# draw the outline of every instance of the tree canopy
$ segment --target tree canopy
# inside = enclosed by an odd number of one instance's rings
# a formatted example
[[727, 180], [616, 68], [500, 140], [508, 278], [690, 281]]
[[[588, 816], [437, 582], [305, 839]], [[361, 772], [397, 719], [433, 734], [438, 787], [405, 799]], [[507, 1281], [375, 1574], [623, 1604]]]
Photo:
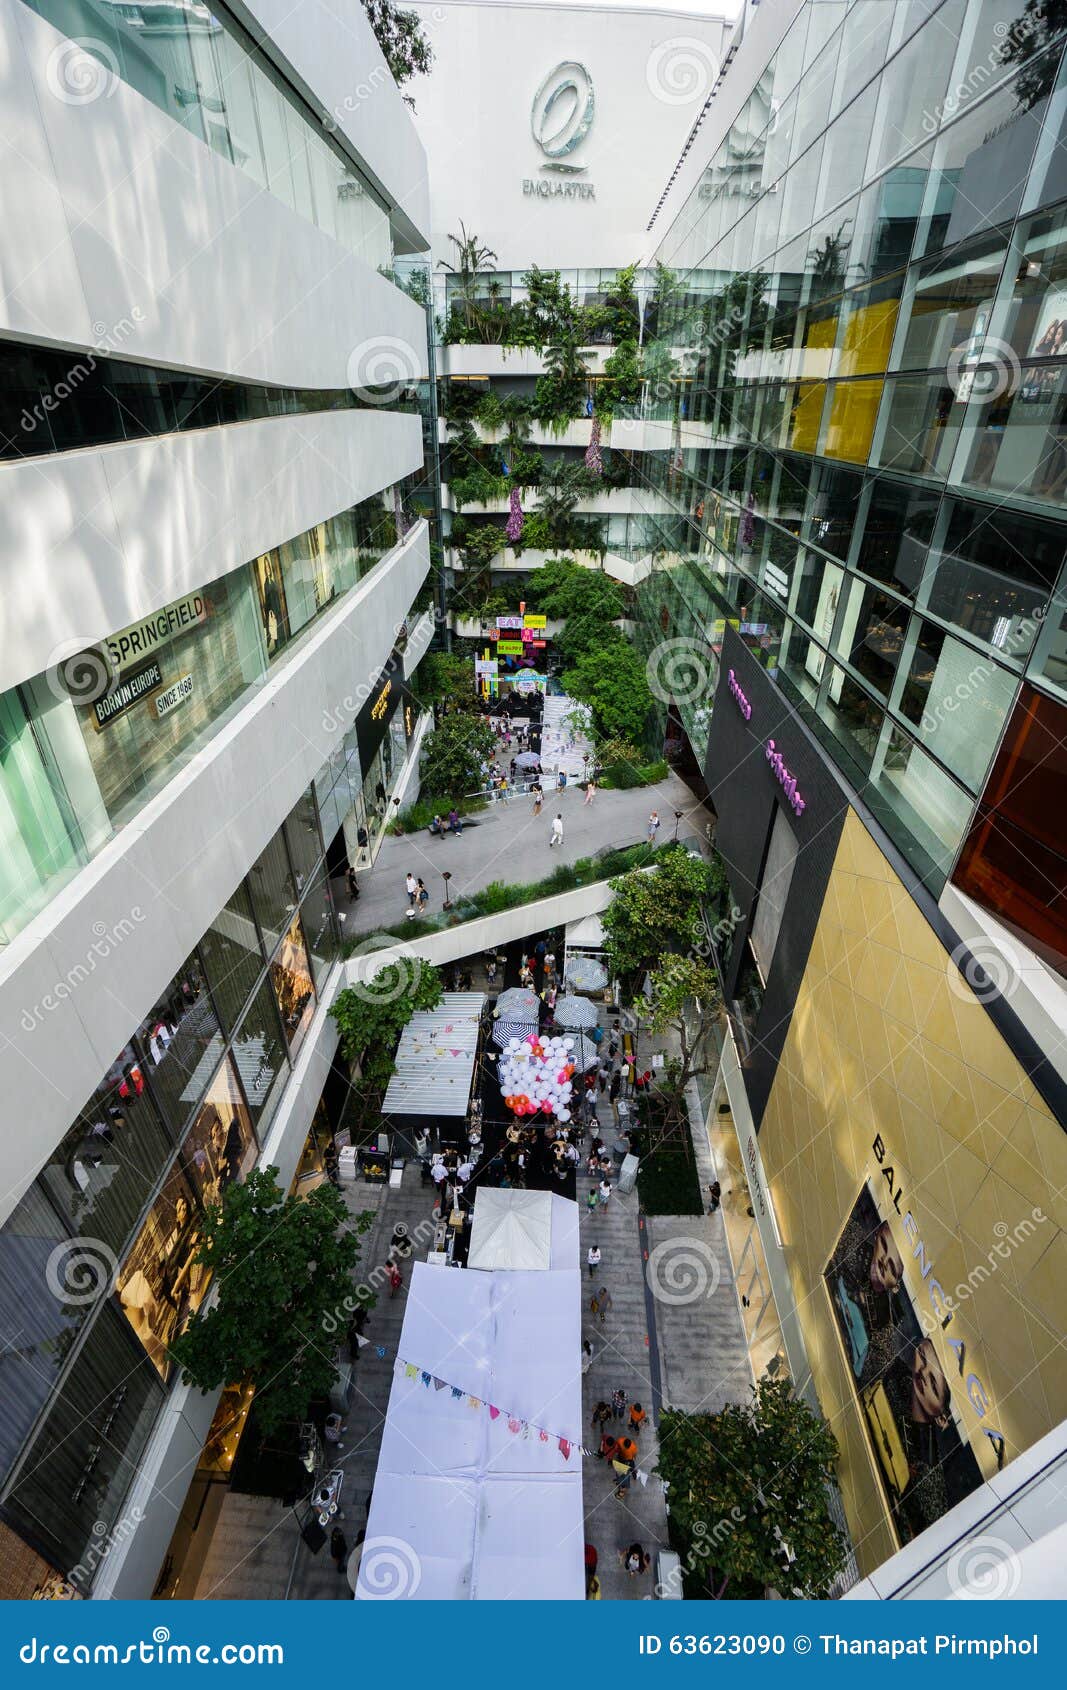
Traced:
[[364, 1078], [371, 1084], [383, 1087], [394, 1070], [394, 1054], [401, 1032], [416, 1011], [435, 1009], [441, 1001], [443, 991], [436, 968], [422, 958], [405, 956], [366, 981], [343, 989], [337, 996], [329, 1012], [337, 1024], [343, 1057], [349, 1062], [362, 1061]]
[[184, 1333], [169, 1346], [185, 1381], [207, 1391], [246, 1377], [254, 1383], [256, 1415], [262, 1432], [269, 1433], [287, 1421], [304, 1419], [312, 1401], [327, 1397], [337, 1377], [334, 1346], [329, 1337], [361, 1301], [372, 1304], [373, 1296], [356, 1297], [352, 1280], [360, 1252], [358, 1237], [373, 1223], [370, 1211], [351, 1219], [340, 1191], [327, 1182], [302, 1199], [282, 1193], [275, 1167], [253, 1170], [245, 1181], [225, 1188], [221, 1205], [207, 1208], [197, 1260], [210, 1272], [218, 1289], [217, 1301], [197, 1313]]
[[493, 733], [487, 721], [478, 715], [459, 713], [443, 717], [427, 741], [422, 760], [421, 791], [425, 797], [454, 800], [478, 791], [484, 784], [482, 764], [491, 758], [494, 747]]
[[645, 740], [653, 707], [644, 661], [618, 630], [610, 629], [611, 637], [604, 637], [580, 651], [573, 663], [563, 674], [562, 683], [566, 694], [590, 706], [595, 733], [602, 739], [620, 739], [639, 745]]
[[613, 900], [601, 918], [606, 936], [606, 947], [612, 973], [621, 977], [654, 967], [669, 952], [702, 950], [704, 935], [701, 913], [703, 904], [718, 897], [726, 874], [718, 860], [711, 864], [679, 845], [662, 848], [651, 870], [634, 870], [612, 882]]
[[665, 1411], [660, 1422], [659, 1476], [667, 1482], [671, 1521], [691, 1567], [704, 1563], [703, 1589], [709, 1589], [710, 1574], [727, 1585], [716, 1593], [739, 1598], [760, 1597], [773, 1588], [786, 1597], [826, 1598], [843, 1561], [846, 1541], [830, 1515], [829, 1490], [837, 1468], [838, 1445], [825, 1420], [794, 1394], [789, 1379], [763, 1379], [753, 1387], [750, 1403], [730, 1405], [717, 1415]]
[[[361, 0], [396, 86], [401, 87], [415, 75], [429, 72], [434, 56], [418, 13], [395, 5], [392, 0]], [[414, 103], [409, 96], [404, 96], [406, 103], [413, 107]]]

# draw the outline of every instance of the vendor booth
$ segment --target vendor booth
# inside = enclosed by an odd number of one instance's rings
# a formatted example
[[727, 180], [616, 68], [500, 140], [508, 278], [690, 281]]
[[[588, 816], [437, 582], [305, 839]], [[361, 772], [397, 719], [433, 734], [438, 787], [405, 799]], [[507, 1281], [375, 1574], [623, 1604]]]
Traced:
[[413, 1267], [356, 1589], [357, 1600], [582, 1600], [584, 1596], [581, 1371], [581, 1282], [578, 1266], [532, 1272], [451, 1272], [419, 1262]]
[[578, 1267], [578, 1210], [575, 1203], [548, 1191], [484, 1187], [477, 1191], [467, 1263], [468, 1269], [534, 1271]]
[[479, 1046], [481, 1022], [487, 999], [480, 993], [445, 993], [437, 1009], [415, 1013], [400, 1036], [393, 1073], [383, 1100], [382, 1112], [392, 1137], [393, 1156], [414, 1157], [424, 1144], [429, 1150], [465, 1143]]

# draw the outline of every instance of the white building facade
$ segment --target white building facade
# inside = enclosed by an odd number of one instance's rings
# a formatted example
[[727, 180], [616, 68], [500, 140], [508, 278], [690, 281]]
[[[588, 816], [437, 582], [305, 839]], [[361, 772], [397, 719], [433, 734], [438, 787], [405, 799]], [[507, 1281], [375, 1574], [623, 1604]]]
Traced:
[[0, 1089], [7, 1105], [0, 1143], [0, 1560], [9, 1597], [68, 1578], [80, 1595], [151, 1596], [217, 1404], [180, 1386], [165, 1347], [209, 1292], [195, 1258], [202, 1209], [256, 1164], [276, 1165], [286, 1186], [303, 1158], [336, 1045], [327, 1011], [339, 981], [345, 867], [370, 861], [391, 798], [410, 782], [420, 727], [404, 683], [428, 640], [428, 537], [412, 491], [424, 468], [418, 386], [427, 379], [425, 311], [389, 279], [395, 260], [429, 247], [426, 156], [360, 7], [339, 18], [314, 0], [294, 14], [275, 0], [213, 8], [180, 0], [163, 13], [76, 0], [2, 0], [0, 416], [0, 1002]]

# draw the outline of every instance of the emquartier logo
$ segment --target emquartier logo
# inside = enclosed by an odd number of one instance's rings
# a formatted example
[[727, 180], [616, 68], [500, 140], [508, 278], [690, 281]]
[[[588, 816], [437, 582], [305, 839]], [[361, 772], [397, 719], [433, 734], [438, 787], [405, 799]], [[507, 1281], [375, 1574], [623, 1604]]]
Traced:
[[540, 168], [550, 179], [523, 179], [523, 195], [590, 199], [596, 197], [593, 184], [572, 180], [584, 174], [588, 166], [573, 161], [572, 156], [589, 134], [595, 116], [595, 92], [589, 71], [577, 61], [562, 61], [546, 75], [533, 97], [530, 119], [531, 136], [545, 158]]

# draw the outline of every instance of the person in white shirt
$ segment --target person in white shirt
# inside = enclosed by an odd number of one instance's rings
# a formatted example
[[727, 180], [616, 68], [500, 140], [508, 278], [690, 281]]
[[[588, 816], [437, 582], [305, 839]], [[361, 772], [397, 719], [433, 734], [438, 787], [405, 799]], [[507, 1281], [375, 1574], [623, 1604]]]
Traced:
[[457, 1171], [457, 1180], [462, 1185], [467, 1183], [473, 1175], [473, 1166], [469, 1160], [465, 1160], [459, 1164]]
[[406, 889], [410, 906], [414, 907], [414, 904], [418, 889], [416, 878], [409, 871], [406, 878]]
[[553, 820], [549, 844], [550, 848], [558, 845], [562, 845], [564, 836], [563, 831], [563, 821], [561, 813], [557, 815]]
[[587, 1253], [587, 1264], [589, 1269], [590, 1277], [594, 1277], [601, 1260], [601, 1253], [600, 1248], [595, 1244], [591, 1244]]

